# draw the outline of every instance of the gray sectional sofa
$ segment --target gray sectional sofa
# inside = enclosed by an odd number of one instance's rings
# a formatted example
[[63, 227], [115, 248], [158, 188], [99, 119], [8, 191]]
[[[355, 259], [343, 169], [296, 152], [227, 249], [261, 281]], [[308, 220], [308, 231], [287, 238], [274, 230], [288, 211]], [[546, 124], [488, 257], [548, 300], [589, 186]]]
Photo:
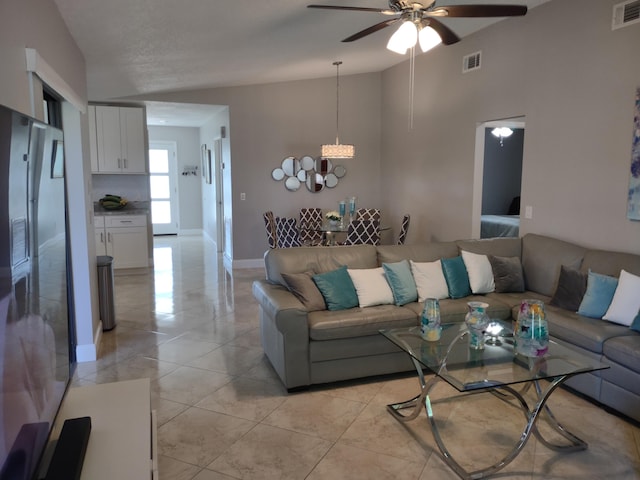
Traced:
[[440, 301], [442, 322], [463, 322], [468, 301], [479, 300], [489, 303], [488, 313], [492, 318], [515, 319], [522, 298], [537, 298], [545, 302], [551, 338], [597, 360], [604, 360], [611, 368], [590, 374], [574, 376], [566, 385], [605, 405], [640, 422], [640, 335], [626, 326], [584, 316], [549, 304], [557, 285], [561, 266], [570, 266], [585, 272], [591, 271], [617, 277], [622, 269], [640, 276], [640, 255], [589, 249], [554, 238], [527, 233], [523, 238], [500, 238], [481, 240], [468, 240], [411, 245], [362, 245], [346, 247], [306, 247], [269, 250], [265, 255], [266, 278], [253, 283], [253, 294], [259, 304], [262, 344], [266, 354], [285, 386], [289, 389], [336, 381], [411, 370], [413, 366], [407, 355], [380, 334], [379, 329], [418, 325], [422, 304], [416, 301], [403, 306], [383, 305], [334, 311], [326, 310], [308, 311], [298, 298], [290, 292], [283, 278], [282, 273], [328, 272], [342, 265], [352, 269], [366, 269], [407, 259], [417, 262], [427, 262], [459, 256], [462, 250], [479, 254], [520, 258], [525, 284], [525, 292], [490, 293]]

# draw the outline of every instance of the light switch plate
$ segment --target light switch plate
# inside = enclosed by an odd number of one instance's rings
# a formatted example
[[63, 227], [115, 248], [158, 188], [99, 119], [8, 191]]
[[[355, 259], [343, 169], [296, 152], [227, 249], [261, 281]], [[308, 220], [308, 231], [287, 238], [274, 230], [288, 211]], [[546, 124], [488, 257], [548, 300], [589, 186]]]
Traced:
[[525, 209], [525, 218], [528, 219], [532, 219], [533, 215], [533, 211], [532, 206], [526, 206]]

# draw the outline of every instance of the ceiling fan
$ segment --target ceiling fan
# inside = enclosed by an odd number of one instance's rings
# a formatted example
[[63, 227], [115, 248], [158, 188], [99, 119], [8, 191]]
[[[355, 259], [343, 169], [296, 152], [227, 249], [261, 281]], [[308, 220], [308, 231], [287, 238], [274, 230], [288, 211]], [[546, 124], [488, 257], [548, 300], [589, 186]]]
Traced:
[[387, 48], [400, 53], [405, 53], [407, 48], [415, 45], [419, 37], [423, 52], [441, 42], [446, 45], [450, 45], [460, 41], [459, 37], [448, 27], [437, 18], [456, 17], [498, 17], [521, 16], [526, 14], [528, 8], [523, 5], [458, 5], [436, 6], [436, 0], [428, 0], [423, 3], [400, 0], [389, 0], [389, 9], [376, 8], [326, 5], [308, 5], [308, 8], [370, 12], [377, 13], [393, 17], [383, 21], [345, 38], [342, 42], [351, 42], [362, 38], [398, 22], [403, 23], [391, 39]]

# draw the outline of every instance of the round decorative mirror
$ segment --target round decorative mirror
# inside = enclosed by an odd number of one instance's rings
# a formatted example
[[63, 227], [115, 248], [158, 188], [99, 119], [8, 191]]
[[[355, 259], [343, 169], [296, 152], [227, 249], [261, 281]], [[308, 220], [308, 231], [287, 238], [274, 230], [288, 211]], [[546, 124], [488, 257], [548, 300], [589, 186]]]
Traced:
[[338, 177], [333, 173], [329, 173], [325, 176], [325, 180], [324, 182], [326, 187], [330, 188], [334, 188], [338, 183]]
[[345, 167], [341, 165], [338, 165], [334, 168], [333, 173], [334, 173], [336, 177], [341, 178], [345, 176], [346, 174], [346, 169]]
[[287, 158], [283, 159], [281, 167], [285, 174], [290, 177], [295, 177], [300, 169], [300, 165], [299, 160], [292, 156]]
[[333, 167], [332, 163], [329, 159], [321, 158], [320, 157], [315, 160], [315, 166], [314, 168], [316, 172], [317, 173], [321, 175], [325, 175], [331, 171]]
[[313, 169], [315, 164], [314, 158], [308, 155], [306, 155], [300, 158], [300, 165], [302, 169], [307, 171]]
[[297, 177], [297, 178], [300, 182], [305, 183], [308, 175], [306, 170], [302, 169], [298, 172]]
[[271, 175], [273, 179], [274, 180], [278, 181], [282, 180], [285, 176], [285, 174], [282, 168], [278, 167], [273, 169]]
[[307, 188], [309, 191], [314, 193], [319, 192], [324, 188], [324, 180], [323, 176], [318, 173], [310, 173], [307, 178], [306, 183]]
[[285, 188], [289, 191], [296, 191], [299, 189], [301, 184], [297, 177], [296, 177], [290, 176], [292, 177], [288, 177], [285, 181]]

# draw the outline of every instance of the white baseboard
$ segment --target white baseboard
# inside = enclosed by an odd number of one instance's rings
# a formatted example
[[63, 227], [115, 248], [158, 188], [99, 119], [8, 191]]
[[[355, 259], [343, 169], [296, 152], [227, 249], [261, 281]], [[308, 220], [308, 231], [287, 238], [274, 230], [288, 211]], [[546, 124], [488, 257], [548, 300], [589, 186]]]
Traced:
[[102, 321], [99, 321], [96, 331], [94, 334], [94, 343], [90, 344], [80, 344], [76, 345], [76, 359], [79, 363], [83, 362], [87, 362], [96, 361], [98, 352], [97, 346], [100, 344], [101, 339], [103, 330]]
[[203, 230], [201, 229], [180, 229], [179, 232], [179, 236], [199, 236], [203, 234]]

